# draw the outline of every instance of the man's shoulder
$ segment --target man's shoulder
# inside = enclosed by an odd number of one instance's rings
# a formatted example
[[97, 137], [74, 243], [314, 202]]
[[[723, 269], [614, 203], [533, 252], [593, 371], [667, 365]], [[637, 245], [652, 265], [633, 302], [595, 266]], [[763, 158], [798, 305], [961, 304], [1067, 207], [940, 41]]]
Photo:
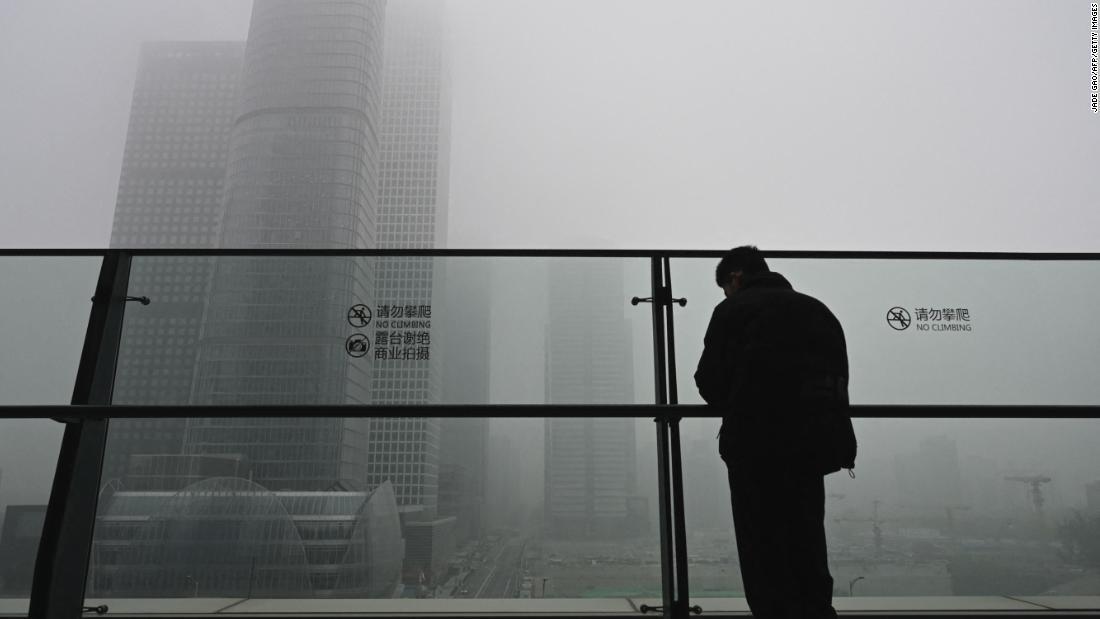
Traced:
[[817, 298], [807, 293], [791, 289], [790, 294], [794, 297], [807, 304], [814, 305], [818, 305], [824, 307], [826, 307], [824, 303]]
[[799, 301], [809, 307], [813, 307], [830, 314], [832, 313], [826, 304], [819, 299], [809, 294], [802, 292], [792, 290], [792, 292]]

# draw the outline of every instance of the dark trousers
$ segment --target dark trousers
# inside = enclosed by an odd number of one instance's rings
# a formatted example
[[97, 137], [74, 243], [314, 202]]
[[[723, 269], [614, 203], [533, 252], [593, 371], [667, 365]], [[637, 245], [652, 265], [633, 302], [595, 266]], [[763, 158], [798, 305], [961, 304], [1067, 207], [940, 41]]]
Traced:
[[728, 461], [734, 525], [745, 595], [753, 615], [757, 619], [805, 619], [836, 618], [836, 613], [831, 604], [833, 581], [828, 568], [824, 521], [825, 500], [823, 475], [792, 463], [758, 461], [751, 465]]

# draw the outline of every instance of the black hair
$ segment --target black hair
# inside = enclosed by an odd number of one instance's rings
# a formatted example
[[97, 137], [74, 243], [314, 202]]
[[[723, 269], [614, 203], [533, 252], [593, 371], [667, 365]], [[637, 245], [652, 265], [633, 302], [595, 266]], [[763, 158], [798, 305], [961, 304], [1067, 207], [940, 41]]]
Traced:
[[763, 256], [756, 246], [746, 245], [731, 249], [720, 261], [716, 269], [715, 275], [717, 284], [721, 286], [729, 281], [730, 275], [739, 271], [746, 275], [770, 271]]

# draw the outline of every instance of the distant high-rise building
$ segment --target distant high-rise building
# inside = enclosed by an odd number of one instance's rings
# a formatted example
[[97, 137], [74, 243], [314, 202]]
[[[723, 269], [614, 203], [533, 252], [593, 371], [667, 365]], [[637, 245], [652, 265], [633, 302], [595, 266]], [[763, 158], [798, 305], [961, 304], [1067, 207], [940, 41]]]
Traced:
[[[386, 9], [384, 67], [380, 148], [378, 247], [385, 249], [429, 249], [446, 245], [448, 211], [451, 103], [445, 5], [441, 0], [403, 0], [388, 3]], [[387, 287], [407, 279], [406, 273], [432, 272], [429, 262], [395, 262], [393, 282], [380, 281], [379, 290], [392, 293]], [[414, 291], [421, 294], [432, 291], [430, 278], [425, 285], [415, 287]], [[415, 300], [430, 301], [430, 295]]]
[[441, 423], [442, 436], [441, 444], [439, 494], [439, 515], [456, 517], [455, 536], [461, 541], [480, 538], [484, 528], [487, 460], [488, 422], [483, 418], [442, 418]]
[[488, 509], [487, 524], [494, 527], [510, 527], [520, 524], [527, 510], [522, 502], [521, 459], [519, 447], [507, 436], [491, 435], [489, 441], [487, 484], [487, 505]]
[[[380, 141], [378, 246], [383, 249], [431, 249], [445, 244], [449, 180], [450, 96], [444, 3], [438, 0], [409, 0], [387, 3], [386, 13], [383, 90]], [[375, 330], [371, 398], [376, 404], [432, 404], [441, 402], [442, 378], [439, 319], [443, 310], [437, 285], [444, 260], [427, 257], [406, 256], [378, 259], [375, 283], [376, 304], [392, 308], [417, 308], [416, 323], [431, 321], [434, 329], [423, 326]], [[378, 418], [370, 420], [368, 486], [395, 478], [398, 505], [422, 510], [426, 518], [438, 514], [441, 428], [439, 418]], [[415, 350], [407, 345], [410, 340], [417, 344]], [[431, 314], [425, 317], [423, 308], [430, 308]]]
[[[198, 193], [191, 185], [179, 185], [180, 205], [204, 199], [192, 215], [211, 215], [207, 228], [164, 210], [147, 224], [135, 224], [130, 203], [116, 213], [116, 245], [236, 248], [430, 248], [442, 245], [446, 230], [450, 111], [443, 2], [433, 0], [386, 3], [381, 0], [256, 0], [247, 45], [237, 44], [231, 94], [215, 108], [221, 113], [220, 150], [196, 147], [216, 129], [172, 126], [165, 139], [157, 122], [178, 123], [173, 117], [155, 116], [143, 127], [169, 151], [177, 147], [212, 157], [200, 167], [216, 170], [217, 192]], [[154, 311], [128, 313], [127, 336], [145, 348], [123, 349], [123, 365], [133, 369], [115, 400], [131, 403], [270, 404], [439, 403], [445, 390], [441, 334], [426, 324], [388, 333], [389, 340], [415, 338], [425, 355], [389, 354], [372, 327], [366, 334], [377, 343], [368, 358], [353, 358], [345, 348], [350, 306], [416, 307], [425, 324], [439, 314], [441, 261], [422, 258], [277, 258], [157, 259], [162, 268], [146, 281], [132, 276], [132, 291], [152, 297]], [[454, 530], [479, 531], [483, 484], [485, 419], [455, 435], [448, 447], [448, 517], [439, 517], [441, 427], [439, 418], [359, 419], [305, 417], [292, 419], [194, 419], [184, 422], [141, 420], [113, 425], [108, 474], [147, 491], [176, 490], [215, 472], [244, 475], [277, 492], [372, 490], [390, 482], [405, 525], [431, 541], [430, 565], [437, 567], [453, 544]], [[150, 358], [178, 341], [182, 347], [158, 367]], [[487, 387], [487, 342], [481, 342], [480, 382]], [[153, 161], [168, 158], [155, 146], [139, 144]], [[163, 320], [169, 314], [186, 317], [186, 322]], [[146, 241], [135, 241], [136, 232], [150, 232]]]
[[[226, 178], [225, 215], [218, 242], [222, 248], [370, 248], [378, 244], [378, 178], [384, 3], [380, 0], [265, 0], [254, 3], [242, 77], [241, 100], [233, 130]], [[369, 402], [370, 364], [345, 353], [348, 308], [372, 300], [373, 276], [370, 261], [338, 258], [224, 258], [217, 261], [199, 349], [193, 400], [200, 404], [344, 404]], [[275, 490], [321, 490], [337, 484], [362, 488], [367, 478], [367, 420], [347, 418], [197, 419], [188, 421], [185, 442], [186, 453], [240, 453], [248, 459], [257, 482]]]
[[[214, 248], [221, 217], [226, 158], [237, 100], [244, 45], [239, 42], [152, 42], [143, 44], [132, 99], [129, 124], [114, 215], [111, 246], [126, 248]], [[164, 385], [155, 390], [144, 381], [128, 386], [116, 378], [116, 393], [125, 388], [146, 390], [149, 397], [163, 397]], [[177, 394], [172, 403], [179, 403], [180, 386], [168, 384]], [[172, 286], [162, 292], [179, 294], [180, 290]], [[132, 285], [137, 274], [131, 273]]]
[[[550, 264], [550, 308], [546, 344], [546, 402], [552, 404], [620, 404], [634, 402], [632, 342], [624, 315], [625, 303], [622, 264], [610, 260], [589, 261], [572, 260]], [[629, 521], [631, 511], [630, 499], [636, 495], [636, 464], [635, 421], [631, 418], [548, 418], [545, 423], [545, 522], [549, 535], [556, 537], [602, 537], [630, 535], [635, 529]]]
[[[111, 246], [122, 248], [214, 248], [221, 216], [226, 162], [245, 44], [236, 42], [156, 42], [142, 45], [115, 209]], [[150, 297], [150, 306], [130, 305], [126, 315], [113, 396], [115, 404], [182, 405], [189, 401], [205, 292], [212, 270], [211, 258], [141, 257], [133, 259], [129, 285], [132, 294]], [[132, 453], [181, 453], [184, 425], [183, 419], [136, 420], [120, 419], [112, 422], [104, 468], [105, 479], [120, 478]]]
[[[444, 336], [442, 344], [443, 403], [480, 405], [489, 403], [489, 345], [491, 338], [489, 326], [490, 260], [471, 258], [446, 259], [445, 279], [439, 286], [446, 290], [447, 303], [437, 322]], [[484, 418], [445, 419], [441, 420], [439, 515], [457, 517], [456, 531], [459, 541], [480, 537], [486, 527], [488, 486], [488, 460], [489, 420]]]

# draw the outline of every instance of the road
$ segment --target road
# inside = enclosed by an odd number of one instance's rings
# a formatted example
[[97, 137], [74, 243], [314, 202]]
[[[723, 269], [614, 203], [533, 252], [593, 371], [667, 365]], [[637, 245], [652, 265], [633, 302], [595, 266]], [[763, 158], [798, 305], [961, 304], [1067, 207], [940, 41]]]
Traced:
[[467, 579], [464, 588], [467, 592], [458, 597], [494, 599], [515, 597], [522, 579], [520, 570], [524, 543], [523, 538], [516, 537], [503, 541], [498, 549], [488, 555], [488, 559], [479, 567], [473, 571]]

